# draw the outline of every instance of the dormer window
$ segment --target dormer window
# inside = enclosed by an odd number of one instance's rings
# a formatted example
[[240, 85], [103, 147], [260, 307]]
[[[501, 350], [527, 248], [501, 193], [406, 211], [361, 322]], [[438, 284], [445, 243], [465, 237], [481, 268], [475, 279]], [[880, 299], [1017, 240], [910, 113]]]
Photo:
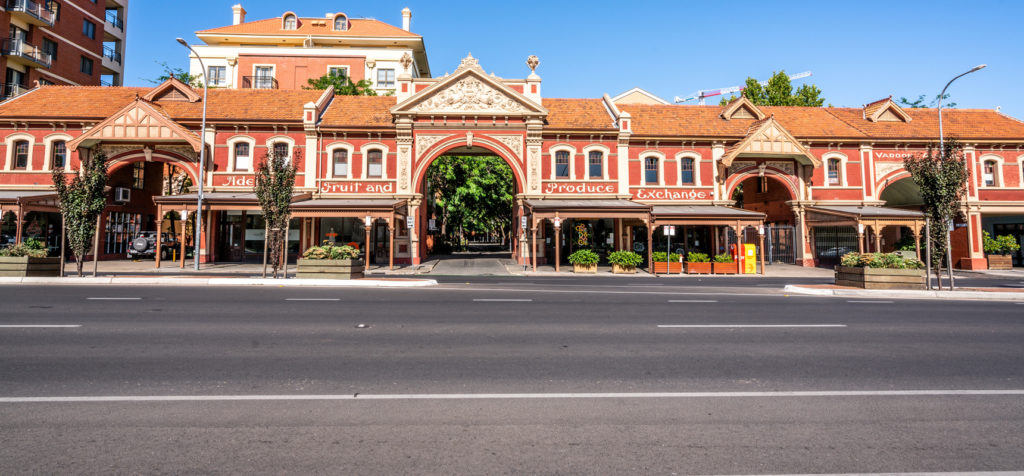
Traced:
[[285, 14], [283, 21], [283, 30], [297, 30], [297, 17], [293, 14]]
[[334, 25], [333, 29], [336, 31], [344, 31], [348, 30], [348, 25], [347, 16], [340, 14], [334, 17]]

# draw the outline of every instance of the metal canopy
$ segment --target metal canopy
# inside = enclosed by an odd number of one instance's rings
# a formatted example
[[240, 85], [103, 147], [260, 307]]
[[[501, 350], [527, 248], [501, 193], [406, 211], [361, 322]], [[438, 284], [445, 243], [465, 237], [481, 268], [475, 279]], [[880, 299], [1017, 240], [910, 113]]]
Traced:
[[724, 206], [702, 205], [659, 205], [653, 207], [652, 214], [654, 225], [723, 225], [728, 226], [759, 225], [763, 224], [765, 217], [764, 213]]

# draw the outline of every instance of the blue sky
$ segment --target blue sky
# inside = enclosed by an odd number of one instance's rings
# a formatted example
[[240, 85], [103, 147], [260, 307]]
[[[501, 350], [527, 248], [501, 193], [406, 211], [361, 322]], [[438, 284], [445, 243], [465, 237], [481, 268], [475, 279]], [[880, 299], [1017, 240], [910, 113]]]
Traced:
[[606, 92], [613, 95], [633, 87], [642, 87], [668, 100], [700, 90], [740, 85], [749, 76], [766, 79], [777, 69], [793, 73], [810, 70], [815, 74], [807, 80], [821, 88], [828, 104], [855, 107], [886, 96], [935, 96], [950, 78], [983, 62], [989, 67], [959, 80], [949, 89], [959, 108], [1002, 108], [1002, 112], [1024, 119], [1024, 96], [1020, 88], [1024, 74], [1024, 38], [1020, 33], [1024, 1], [955, 1], [759, 2], [607, 1], [567, 2], [522, 0], [517, 2], [390, 0], [352, 2], [309, 0], [286, 2], [263, 0], [134, 0], [129, 8], [125, 85], [149, 85], [146, 80], [161, 75], [160, 61], [179, 67], [187, 66], [187, 51], [173, 40], [179, 35], [196, 44], [195, 31], [231, 24], [231, 5], [242, 2], [251, 20], [280, 16], [287, 7], [303, 17], [341, 11], [352, 17], [371, 17], [400, 26], [403, 6], [413, 11], [412, 30], [424, 36], [433, 76], [454, 70], [466, 53], [471, 51], [485, 69], [502, 77], [521, 78], [529, 74], [524, 60], [531, 54], [539, 55], [544, 97], [598, 97]]

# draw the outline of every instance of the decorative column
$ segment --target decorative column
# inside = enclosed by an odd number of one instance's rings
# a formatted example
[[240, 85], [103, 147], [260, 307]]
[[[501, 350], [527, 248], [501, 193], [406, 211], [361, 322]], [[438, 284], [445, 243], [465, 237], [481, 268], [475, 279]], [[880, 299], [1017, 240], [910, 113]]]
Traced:
[[389, 270], [393, 270], [394, 266], [394, 242], [395, 222], [395, 218], [393, 213], [391, 218], [388, 222], [389, 248]]
[[420, 242], [421, 242], [419, 235], [424, 226], [422, 222], [425, 218], [421, 216], [420, 209], [422, 202], [422, 195], [416, 194], [408, 203], [409, 212], [410, 216], [414, 217], [414, 227], [409, 230], [410, 248], [409, 247], [411, 256], [410, 260], [412, 265], [416, 265], [421, 264]]
[[557, 211], [553, 222], [554, 234], [555, 260], [555, 269], [556, 273], [560, 271], [560, 237], [561, 221], [558, 215]]
[[921, 239], [920, 241], [921, 235], [919, 225], [918, 223], [915, 223], [913, 229], [913, 233], [915, 244], [915, 250], [917, 259], [921, 261]]
[[864, 253], [864, 225], [858, 222], [857, 226], [858, 248], [858, 253]]

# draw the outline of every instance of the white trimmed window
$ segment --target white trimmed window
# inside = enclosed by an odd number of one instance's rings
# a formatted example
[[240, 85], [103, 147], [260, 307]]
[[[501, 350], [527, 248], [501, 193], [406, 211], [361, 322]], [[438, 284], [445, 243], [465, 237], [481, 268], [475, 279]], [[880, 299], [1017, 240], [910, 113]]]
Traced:
[[19, 140], [14, 143], [13, 166], [13, 170], [27, 170], [29, 166], [30, 152], [31, 145], [29, 141], [25, 140]]
[[647, 156], [644, 160], [644, 183], [647, 185], [658, 185], [660, 180], [659, 159], [657, 156]]
[[234, 171], [246, 172], [250, 171], [252, 166], [252, 155], [251, 144], [247, 142], [238, 142], [233, 145], [234, 159]]
[[62, 169], [67, 167], [68, 163], [68, 153], [66, 143], [64, 140], [57, 140], [52, 143], [51, 150], [51, 166], [54, 168]]
[[395, 69], [378, 69], [377, 74], [377, 81], [376, 88], [391, 89], [395, 88]]
[[995, 160], [988, 159], [983, 162], [983, 185], [986, 187], [999, 187], [999, 163]]
[[371, 149], [366, 153], [367, 167], [367, 178], [383, 178], [383, 152], [378, 149]]
[[679, 159], [680, 163], [680, 185], [695, 185], [695, 176], [696, 172], [694, 159], [689, 157], [683, 157]]
[[289, 14], [284, 17], [283, 24], [283, 30], [297, 30], [297, 20], [296, 16], [292, 14]]
[[841, 169], [842, 163], [841, 159], [837, 158], [832, 158], [827, 160], [827, 183], [830, 185], [838, 186], [842, 184], [842, 173]]
[[593, 179], [604, 179], [604, 153], [601, 151], [589, 151], [588, 156], [588, 178]]
[[571, 166], [570, 161], [570, 152], [566, 150], [560, 150], [555, 152], [554, 167], [554, 175], [556, 179], [569, 179], [571, 174], [570, 169]]
[[347, 78], [351, 76], [349, 76], [349, 66], [328, 66], [328, 75], [336, 77], [343, 77]]
[[211, 87], [223, 87], [227, 85], [226, 66], [215, 66], [208, 66], [208, 82]]
[[334, 31], [344, 31], [348, 30], [348, 25], [347, 16], [340, 14], [334, 17]]
[[333, 177], [349, 177], [349, 154], [347, 149], [338, 148], [333, 150], [331, 155], [332, 159], [332, 173]]

